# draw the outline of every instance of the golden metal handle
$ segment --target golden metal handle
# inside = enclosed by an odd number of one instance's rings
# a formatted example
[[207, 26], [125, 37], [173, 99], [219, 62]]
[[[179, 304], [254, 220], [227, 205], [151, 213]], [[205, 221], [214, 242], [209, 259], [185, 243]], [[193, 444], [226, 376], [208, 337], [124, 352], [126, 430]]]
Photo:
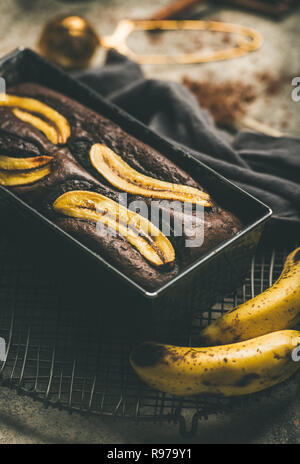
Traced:
[[[113, 48], [137, 62], [141, 64], [185, 64], [200, 63], [223, 60], [229, 59], [242, 56], [259, 49], [262, 45], [263, 39], [260, 33], [253, 29], [244, 26], [216, 21], [190, 20], [131, 20], [128, 19], [120, 21], [114, 33], [110, 36], [100, 38], [100, 45], [106, 48]], [[126, 42], [130, 34], [134, 31], [152, 31], [154, 30], [169, 31], [180, 30], [224, 32], [240, 35], [237, 45], [234, 47], [213, 52], [196, 52], [177, 55], [173, 56], [160, 54], [152, 55], [139, 55], [129, 48]]]
[[[99, 38], [91, 24], [79, 16], [61, 16], [49, 21], [42, 32], [39, 42], [39, 47], [42, 54], [51, 60], [66, 68], [75, 69], [87, 66], [99, 44], [106, 49], [112, 48], [141, 64], [183, 64], [200, 63], [230, 59], [244, 55], [260, 48], [263, 42], [262, 36], [256, 30], [243, 26], [215, 21], [191, 20], [131, 20], [127, 19], [120, 21], [112, 35]], [[197, 51], [193, 53], [180, 54], [173, 56], [161, 54], [149, 55], [138, 55], [127, 46], [127, 39], [134, 30], [145, 31], [159, 30], [164, 31], [170, 30], [213, 31], [237, 34], [239, 39], [235, 47], [212, 52]]]

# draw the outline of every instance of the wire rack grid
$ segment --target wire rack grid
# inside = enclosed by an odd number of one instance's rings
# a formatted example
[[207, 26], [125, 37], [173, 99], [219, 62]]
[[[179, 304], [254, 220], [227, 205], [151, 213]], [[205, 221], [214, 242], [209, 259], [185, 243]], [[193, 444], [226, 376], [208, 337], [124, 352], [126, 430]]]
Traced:
[[[244, 407], [252, 401], [259, 401], [267, 395], [274, 395], [279, 386], [268, 391], [246, 397], [231, 399], [220, 399], [197, 397], [178, 398], [152, 390], [139, 381], [129, 364], [128, 359], [132, 344], [130, 337], [122, 327], [115, 327], [111, 334], [103, 323], [101, 310], [94, 312], [92, 320], [88, 316], [86, 295], [74, 290], [74, 294], [65, 291], [61, 276], [47, 270], [47, 263], [32, 256], [22, 241], [13, 240], [2, 231], [0, 245], [0, 334], [6, 341], [7, 353], [6, 360], [0, 364], [1, 385], [16, 389], [21, 394], [29, 395], [49, 406], [75, 411], [85, 414], [95, 414], [117, 418], [161, 422], [168, 421], [177, 424], [182, 435], [192, 435], [196, 431], [199, 420], [214, 414]], [[279, 275], [288, 250], [261, 250], [252, 261], [250, 272], [243, 286], [232, 295], [228, 295], [207, 311], [199, 307], [199, 313], [195, 314], [192, 325], [188, 331], [180, 337], [179, 343], [196, 344], [200, 328], [230, 309], [267, 288]]]

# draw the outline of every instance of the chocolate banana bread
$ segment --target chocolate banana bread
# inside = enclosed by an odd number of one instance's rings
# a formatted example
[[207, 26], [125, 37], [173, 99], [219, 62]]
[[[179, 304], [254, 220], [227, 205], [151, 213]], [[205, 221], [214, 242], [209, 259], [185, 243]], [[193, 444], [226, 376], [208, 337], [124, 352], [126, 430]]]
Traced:
[[[7, 95], [0, 99], [0, 183], [13, 191], [24, 200], [147, 290], [157, 289], [202, 255], [238, 232], [242, 226], [241, 222], [235, 215], [219, 206], [213, 199], [213, 192], [207, 192], [187, 173], [159, 152], [125, 132], [117, 124], [63, 95], [33, 83], [24, 83], [8, 90]], [[179, 234], [175, 224], [184, 224]], [[150, 211], [157, 219], [156, 223], [149, 215]], [[193, 246], [186, 246], [187, 242], [193, 241]]]

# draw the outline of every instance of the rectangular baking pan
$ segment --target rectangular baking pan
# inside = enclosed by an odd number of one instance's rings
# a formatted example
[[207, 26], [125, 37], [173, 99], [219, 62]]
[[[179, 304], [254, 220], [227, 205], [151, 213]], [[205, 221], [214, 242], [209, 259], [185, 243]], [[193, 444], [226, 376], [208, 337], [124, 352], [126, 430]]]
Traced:
[[[7, 87], [28, 81], [35, 82], [67, 95], [115, 122], [127, 132], [158, 150], [189, 173], [224, 207], [236, 214], [244, 223], [243, 229], [233, 237], [214, 248], [156, 291], [150, 292], [144, 289], [74, 238], [59, 228], [4, 187], [0, 187], [0, 200], [11, 212], [13, 207], [23, 219], [22, 231], [25, 227], [35, 238], [34, 247], [39, 248], [37, 237], [43, 237], [44, 248], [46, 235], [52, 251], [71, 247], [72, 259], [76, 260], [83, 279], [88, 275], [89, 280], [101, 295], [101, 307], [125, 311], [128, 318], [140, 319], [144, 325], [163, 327], [179, 321], [189, 322], [191, 314], [195, 311], [204, 310], [222, 294], [232, 291], [241, 283], [245, 276], [260, 239], [265, 224], [273, 212], [267, 206], [227, 180], [213, 170], [191, 156], [189, 152], [163, 139], [144, 125], [82, 84], [29, 49], [18, 49], [0, 60], [0, 76], [5, 79]], [[57, 251], [56, 258], [58, 268], [64, 265]]]

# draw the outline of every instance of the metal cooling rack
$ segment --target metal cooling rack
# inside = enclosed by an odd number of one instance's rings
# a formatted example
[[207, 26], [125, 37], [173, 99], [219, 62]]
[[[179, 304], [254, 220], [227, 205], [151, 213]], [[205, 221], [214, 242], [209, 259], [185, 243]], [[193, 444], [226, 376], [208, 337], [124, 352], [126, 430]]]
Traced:
[[[13, 388], [42, 402], [46, 405], [83, 413], [131, 419], [138, 421], [147, 420], [159, 422], [169, 421], [179, 425], [180, 432], [184, 435], [191, 435], [196, 431], [199, 420], [213, 414], [230, 411], [234, 408], [244, 408], [252, 401], [258, 401], [279, 391], [282, 397], [282, 386], [277, 386], [268, 391], [236, 399], [220, 399], [193, 397], [180, 399], [154, 391], [139, 381], [128, 362], [128, 356], [132, 347], [130, 339], [117, 330], [108, 336], [100, 318], [101, 311], [96, 311], [92, 318], [87, 316], [85, 296], [65, 294], [61, 279], [47, 271], [47, 264], [31, 256], [22, 244], [3, 233], [0, 237], [0, 334], [7, 341], [7, 359], [0, 367], [2, 385]], [[259, 252], [252, 262], [249, 274], [242, 288], [225, 298], [208, 311], [196, 314], [190, 331], [181, 343], [196, 343], [200, 328], [233, 307], [267, 288], [280, 274], [284, 260], [289, 250]]]

